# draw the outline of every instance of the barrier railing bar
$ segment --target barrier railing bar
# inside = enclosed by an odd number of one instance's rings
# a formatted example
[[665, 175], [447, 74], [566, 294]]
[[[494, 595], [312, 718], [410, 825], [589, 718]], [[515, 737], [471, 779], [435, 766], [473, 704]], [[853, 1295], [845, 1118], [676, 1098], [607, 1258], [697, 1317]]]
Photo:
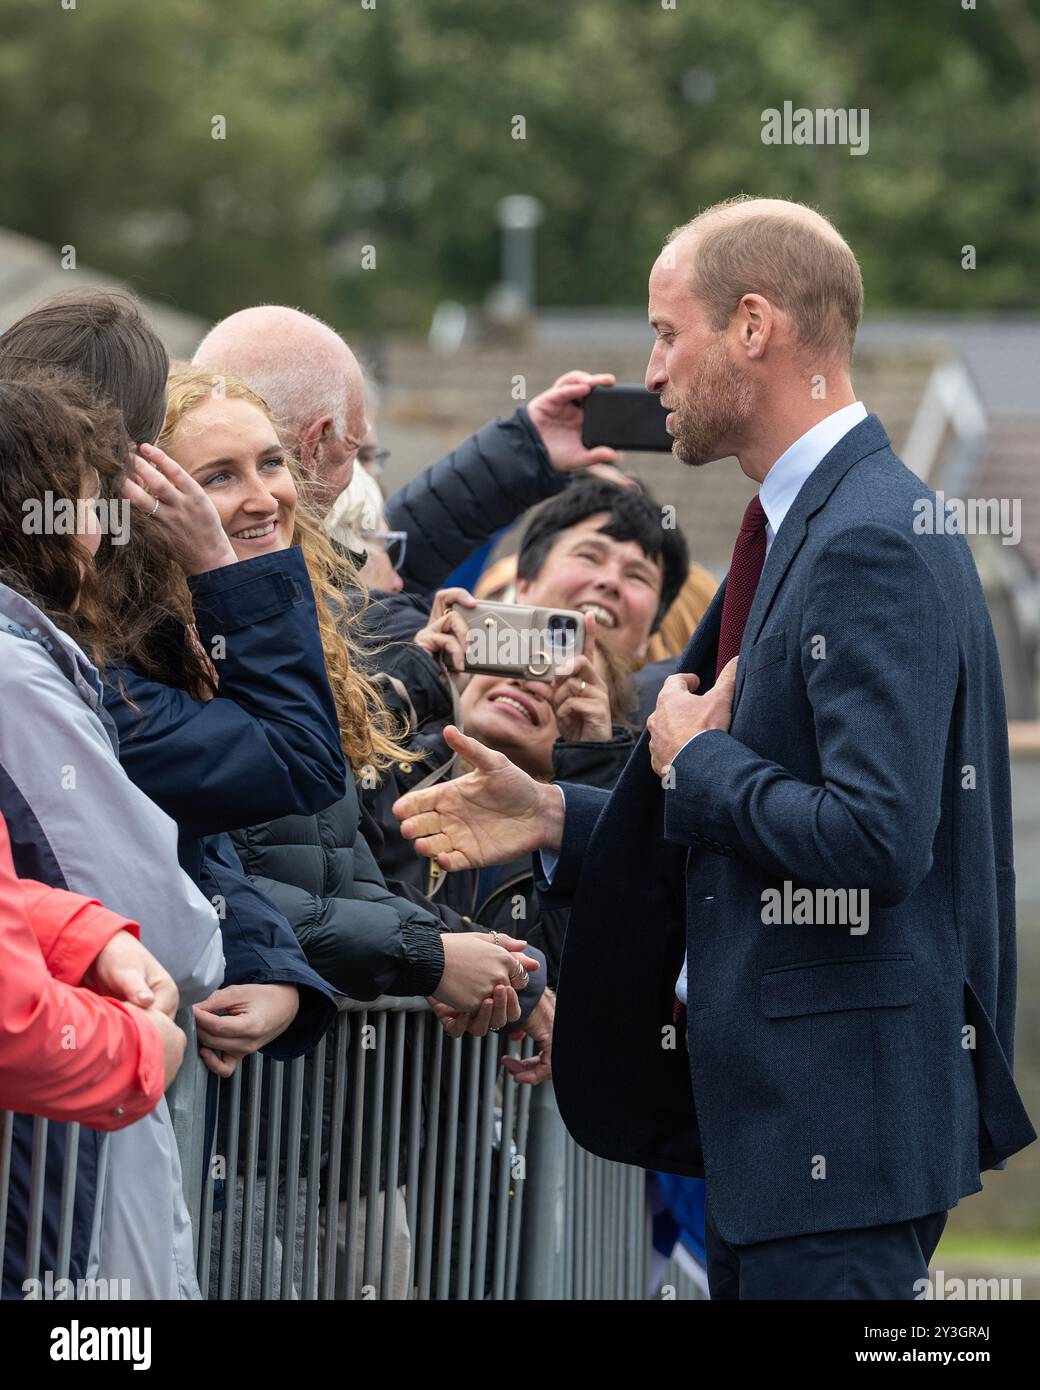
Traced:
[[68, 1279], [71, 1256], [72, 1232], [74, 1220], [80, 1128], [79, 1124], [69, 1124], [66, 1129], [66, 1145], [64, 1155], [60, 1198], [59, 1227], [55, 1279]]
[[455, 1170], [457, 1153], [462, 1045], [462, 1038], [449, 1039], [448, 1093], [445, 1112], [443, 1157], [442, 1161], [439, 1222], [440, 1244], [438, 1254], [437, 1285], [437, 1298], [444, 1301], [450, 1297], [450, 1282], [455, 1192]]
[[301, 1296], [305, 1300], [316, 1300], [317, 1294], [319, 1250], [318, 1243], [320, 1198], [322, 1122], [324, 1096], [326, 1040], [323, 1036], [310, 1058], [311, 1080], [310, 1133], [308, 1143], [306, 1178], [307, 1185], [304, 1235], [305, 1263]]
[[386, 1154], [386, 1179], [379, 1293], [381, 1300], [391, 1296], [393, 1286], [393, 1262], [402, 1110], [405, 1037], [408, 1020], [405, 1014], [399, 1013], [393, 1016], [389, 1111], [390, 1123]]

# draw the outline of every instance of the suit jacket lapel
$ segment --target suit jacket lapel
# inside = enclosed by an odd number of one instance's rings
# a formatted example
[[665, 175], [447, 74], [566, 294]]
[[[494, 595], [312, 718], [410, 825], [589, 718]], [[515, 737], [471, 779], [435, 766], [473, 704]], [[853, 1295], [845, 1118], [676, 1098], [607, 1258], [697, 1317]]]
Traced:
[[809, 476], [796, 496], [775, 537], [765, 563], [742, 639], [733, 706], [735, 712], [743, 688], [747, 652], [756, 641], [785, 575], [806, 537], [808, 521], [827, 501], [836, 486], [854, 464], [883, 448], [891, 448], [888, 436], [876, 415], [868, 415], [836, 444]]
[[699, 676], [701, 693], [712, 686], [714, 682], [722, 610], [726, 584], [724, 579], [701, 618], [680, 660], [678, 670], [683, 673], [694, 673]]

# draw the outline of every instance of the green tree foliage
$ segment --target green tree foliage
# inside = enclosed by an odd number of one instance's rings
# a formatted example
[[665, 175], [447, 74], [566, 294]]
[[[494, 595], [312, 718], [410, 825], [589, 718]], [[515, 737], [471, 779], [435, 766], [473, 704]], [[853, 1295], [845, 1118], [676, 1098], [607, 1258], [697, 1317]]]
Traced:
[[[764, 0], [673, 0], [481, 0], [0, 0], [0, 223], [55, 245], [75, 244], [79, 259], [207, 316], [260, 300], [301, 304], [345, 327], [424, 327], [438, 299], [479, 300], [498, 277], [495, 205], [504, 193], [534, 193], [547, 208], [539, 239], [539, 299], [544, 304], [642, 303], [647, 266], [668, 230], [708, 203], [741, 191], [800, 198], [818, 205], [847, 233], [862, 258], [871, 308], [996, 310], [1037, 307], [1038, 169], [1040, 20], [1036, 0], [883, 0], [808, 0], [789, 8]], [[858, 158], [842, 147], [763, 145], [762, 110], [794, 106], [869, 108], [870, 153]], [[976, 246], [978, 269], [962, 270], [961, 247]], [[364, 247], [375, 248], [376, 269], [363, 269]], [[524, 117], [526, 139], [513, 139], [516, 116]]]

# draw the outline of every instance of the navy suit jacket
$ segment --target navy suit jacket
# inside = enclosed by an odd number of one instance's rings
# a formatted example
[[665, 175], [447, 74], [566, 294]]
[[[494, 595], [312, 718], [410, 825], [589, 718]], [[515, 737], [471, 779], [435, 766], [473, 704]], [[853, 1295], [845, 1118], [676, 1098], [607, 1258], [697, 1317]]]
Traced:
[[[993, 631], [972, 557], [963, 536], [915, 531], [915, 503], [935, 496], [896, 458], [878, 418], [869, 415], [835, 446], [801, 488], [770, 549], [742, 641], [730, 732], [702, 732], [677, 756], [670, 788], [652, 772], [645, 733], [612, 794], [566, 785], [566, 831], [548, 899], [573, 898], [560, 981], [552, 1066], [561, 1113], [578, 1143], [610, 1159], [707, 1179], [712, 1216], [724, 1239], [739, 1243], [894, 1222], [945, 1209], [981, 1187], [980, 1175], [1036, 1138], [1011, 1076], [1016, 964], [1010, 783], [1005, 706]], [[868, 890], [867, 930], [838, 923], [835, 896], [808, 922], [771, 923], [764, 892], [802, 889]], [[679, 667], [713, 685], [724, 585], [699, 624]], [[686, 949], [689, 967], [686, 1047], [671, 1027], [673, 988]]]

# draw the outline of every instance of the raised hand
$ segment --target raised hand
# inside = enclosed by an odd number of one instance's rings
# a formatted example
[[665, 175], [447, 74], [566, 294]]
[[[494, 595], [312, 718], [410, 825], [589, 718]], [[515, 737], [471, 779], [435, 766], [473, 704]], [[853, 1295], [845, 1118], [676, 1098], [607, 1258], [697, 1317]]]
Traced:
[[191, 576], [237, 562], [237, 556], [222, 526], [218, 512], [202, 487], [172, 458], [156, 446], [142, 444], [134, 458], [134, 477], [125, 479], [123, 487], [125, 496], [138, 511], [154, 519], [162, 526], [173, 546], [177, 560], [186, 575]]
[[584, 652], [561, 668], [562, 673], [553, 683], [551, 696], [560, 737], [570, 741], [606, 742], [612, 738], [613, 728], [609, 693], [606, 684], [595, 663], [597, 636], [595, 616], [588, 614], [586, 620]]
[[437, 591], [427, 624], [415, 634], [414, 641], [432, 656], [441, 656], [448, 670], [459, 673], [463, 672], [468, 634], [468, 628], [461, 614], [455, 611], [456, 607], [473, 608], [477, 601], [465, 588], [453, 587]]
[[599, 466], [616, 463], [623, 455], [605, 445], [586, 449], [581, 440], [584, 398], [593, 387], [614, 385], [615, 377], [610, 374], [591, 374], [578, 369], [563, 375], [549, 388], [528, 402], [528, 415], [542, 439], [553, 467], [559, 472], [570, 472], [583, 467], [595, 473]]
[[562, 834], [563, 804], [560, 794], [550, 785], [539, 783], [508, 760], [502, 753], [488, 749], [449, 724], [444, 731], [444, 741], [474, 769], [465, 776], [405, 795], [394, 803], [393, 813], [400, 821], [403, 838], [414, 841], [417, 851], [446, 870], [468, 869], [503, 863], [540, 848], [557, 848]]

